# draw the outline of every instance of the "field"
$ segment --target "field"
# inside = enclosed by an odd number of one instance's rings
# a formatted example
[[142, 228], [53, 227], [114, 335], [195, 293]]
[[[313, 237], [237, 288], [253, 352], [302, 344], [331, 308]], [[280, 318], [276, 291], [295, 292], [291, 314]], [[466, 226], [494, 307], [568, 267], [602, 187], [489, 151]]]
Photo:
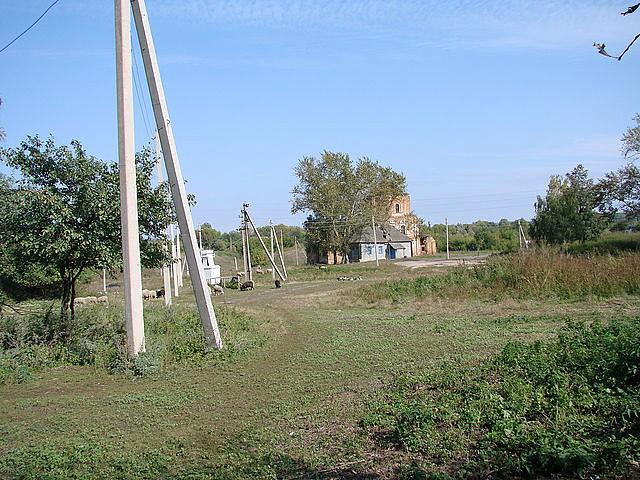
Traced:
[[[362, 422], [371, 414], [371, 402], [395, 380], [403, 375], [436, 371], [442, 364], [475, 366], [513, 341], [553, 340], [570, 319], [573, 323], [635, 318], [640, 312], [640, 298], [632, 287], [554, 296], [543, 290], [527, 294], [487, 291], [486, 284], [475, 293], [447, 291], [444, 295], [404, 294], [396, 298], [388, 295], [389, 285], [410, 284], [418, 277], [444, 278], [451, 274], [447, 268], [408, 268], [385, 261], [378, 270], [371, 264], [331, 267], [325, 271], [310, 267], [290, 267], [291, 281], [281, 290], [272, 289], [268, 275], [259, 278], [256, 292], [227, 291], [223, 297], [213, 297], [216, 308], [240, 314], [243, 321], [222, 332], [233, 352], [224, 355], [170, 362], [157, 371], [139, 376], [127, 372], [115, 373], [97, 365], [64, 365], [36, 370], [27, 381], [0, 386], [0, 477], [5, 478], [398, 478], [429, 478], [405, 467], [416, 459], [380, 444]], [[160, 299], [145, 303], [148, 330], [167, 317]], [[174, 311], [177, 316], [194, 309], [193, 298], [186, 283]], [[119, 311], [117, 280], [112, 280], [110, 308]], [[161, 286], [156, 272], [145, 273], [145, 287]], [[93, 292], [101, 284], [97, 276], [80, 294]], [[335, 279], [340, 275], [361, 276], [363, 280], [342, 282]], [[637, 260], [631, 273], [637, 275]]]

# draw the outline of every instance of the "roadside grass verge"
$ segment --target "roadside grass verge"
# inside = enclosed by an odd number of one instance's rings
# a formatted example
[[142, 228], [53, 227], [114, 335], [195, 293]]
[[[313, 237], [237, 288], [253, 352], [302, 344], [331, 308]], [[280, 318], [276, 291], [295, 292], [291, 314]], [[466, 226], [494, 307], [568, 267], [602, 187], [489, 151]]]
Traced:
[[105, 369], [112, 372], [140, 375], [145, 375], [170, 368], [174, 365], [183, 364], [199, 365], [227, 361], [246, 351], [263, 344], [265, 338], [256, 328], [256, 323], [250, 316], [230, 307], [217, 307], [217, 316], [225, 346], [224, 350], [206, 350], [197, 311], [191, 307], [176, 305], [167, 309], [158, 305], [145, 308], [145, 322], [146, 352], [131, 360], [127, 353], [125, 324], [121, 305], [85, 307], [80, 311], [70, 330], [63, 338], [59, 333], [63, 331], [56, 313], [51, 307], [45, 310], [24, 315], [14, 314], [0, 316], [0, 384], [21, 383], [31, 378], [35, 373], [44, 369], [69, 365], [82, 365]]
[[361, 427], [372, 441], [383, 463], [396, 465], [396, 478], [522, 478], [538, 478], [552, 476], [592, 478], [628, 475], [640, 458], [640, 319], [627, 317], [605, 325], [569, 324], [553, 342], [528, 344], [517, 342], [507, 344], [500, 353], [473, 367], [446, 365], [431, 371], [400, 375], [370, 399], [368, 411], [361, 420]]
[[415, 279], [390, 280], [350, 291], [343, 294], [366, 303], [390, 302], [395, 303], [433, 296], [444, 297], [500, 299], [506, 297], [521, 299], [539, 298], [580, 299], [591, 296], [604, 298], [619, 295], [640, 293], [640, 254], [623, 254], [619, 256], [596, 256], [590, 257], [572, 256], [545, 249], [489, 257], [487, 264], [470, 267], [456, 267], [440, 275], [422, 276]]

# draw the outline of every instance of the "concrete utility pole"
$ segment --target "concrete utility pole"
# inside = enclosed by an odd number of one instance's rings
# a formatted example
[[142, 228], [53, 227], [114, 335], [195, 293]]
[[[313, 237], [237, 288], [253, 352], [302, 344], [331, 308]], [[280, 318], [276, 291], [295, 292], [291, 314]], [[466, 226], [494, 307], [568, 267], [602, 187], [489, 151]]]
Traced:
[[202, 225], [200, 225], [198, 232], [199, 247], [200, 253], [202, 250]]
[[274, 227], [271, 227], [272, 232], [274, 236], [278, 254], [280, 259], [284, 276], [280, 275], [283, 280], [286, 280], [288, 276], [286, 270], [284, 258], [280, 245], [278, 242], [277, 234]]
[[[288, 275], [286, 269], [284, 253], [283, 232], [282, 228], [280, 231], [280, 240], [281, 254], [281, 258], [283, 270], [284, 273], [286, 278], [288, 278]], [[277, 237], [276, 240], [277, 242]]]
[[[170, 306], [172, 302], [171, 279], [172, 272], [169, 266], [166, 263], [162, 268], [162, 273], [164, 292], [164, 300], [165, 306]], [[155, 140], [156, 156], [157, 180], [159, 185], [164, 182], [164, 176], [160, 142], [158, 133], [156, 131]], [[171, 231], [169, 226], [167, 226], [166, 238], [163, 247], [163, 252], [167, 253], [166, 241], [170, 238]]]
[[243, 221], [242, 223], [243, 241], [243, 252], [245, 272], [245, 278], [250, 281], [254, 280], [253, 279], [251, 260], [250, 253], [249, 230], [249, 219], [248, 214], [246, 209], [249, 207], [249, 204], [244, 204], [241, 212]]
[[[269, 260], [274, 270], [283, 281], [286, 280], [286, 274], [281, 273], [276, 264], [274, 258], [269, 252], [261, 236], [249, 214], [246, 208], [249, 205], [245, 205], [245, 209], [243, 211], [246, 219], [251, 225], [256, 233], [257, 237]], [[272, 235], [274, 234], [274, 230], [271, 227]], [[275, 239], [277, 244], [277, 235]]]
[[145, 350], [140, 254], [136, 179], [132, 77], [131, 22], [131, 13], [129, 0], [115, 0], [116, 69], [118, 142], [122, 239], [125, 300], [125, 314], [128, 348], [129, 353], [133, 358]]
[[372, 225], [374, 242], [375, 258], [376, 262], [376, 266], [379, 266], [378, 248], [376, 228], [374, 216], [372, 213]]
[[[271, 256], [273, 259], [274, 255], [274, 240], [273, 229], [271, 220], [269, 221], [270, 231], [270, 248]], [[272, 268], [272, 280], [275, 281], [276, 277], [276, 275], [275, 268]]]
[[171, 249], [172, 251], [172, 262], [171, 267], [174, 289], [174, 296], [177, 297], [179, 296], [179, 284], [178, 275], [179, 267], [178, 262], [177, 243], [176, 239], [177, 235], [175, 225], [171, 224], [170, 227]]
[[176, 244], [177, 266], [178, 275], [177, 278], [179, 287], [183, 288], [183, 276], [184, 268], [182, 259], [181, 248], [181, 230], [178, 228], [176, 228]]
[[146, 7], [144, 0], [131, 0], [137, 33], [143, 60], [157, 128], [167, 169], [172, 195], [180, 229], [185, 241], [185, 251], [205, 340], [207, 346], [216, 346], [219, 350], [223, 346], [217, 322], [196, 241], [194, 227], [174, 138], [166, 100], [162, 83]]
[[297, 237], [294, 237], [294, 241], [296, 260], [296, 265], [299, 266], [299, 262], [298, 247]]
[[520, 220], [518, 220], [518, 228], [519, 244], [519, 248], [522, 249], [523, 247], [522, 233], [522, 229]]
[[449, 244], [449, 229], [448, 220], [449, 219], [445, 218], [446, 232], [446, 247], [447, 259], [450, 259]]

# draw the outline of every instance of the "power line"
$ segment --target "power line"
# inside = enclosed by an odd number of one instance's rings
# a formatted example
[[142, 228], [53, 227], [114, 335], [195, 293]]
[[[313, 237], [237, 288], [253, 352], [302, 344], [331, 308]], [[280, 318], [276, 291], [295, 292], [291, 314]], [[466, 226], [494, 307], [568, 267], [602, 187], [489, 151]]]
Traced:
[[60, 0], [55, 0], [30, 26], [12, 40], [1, 49], [0, 48], [0, 53], [4, 52], [8, 48], [37, 24]]
[[146, 100], [143, 106], [142, 87], [142, 83], [140, 79], [139, 72], [138, 62], [134, 51], [132, 55], [134, 62], [134, 71], [135, 75], [133, 77], [134, 82], [135, 90], [134, 90], [137, 95], [138, 102], [145, 127], [147, 134], [149, 139], [151, 139], [151, 132], [150, 123], [147, 118]]

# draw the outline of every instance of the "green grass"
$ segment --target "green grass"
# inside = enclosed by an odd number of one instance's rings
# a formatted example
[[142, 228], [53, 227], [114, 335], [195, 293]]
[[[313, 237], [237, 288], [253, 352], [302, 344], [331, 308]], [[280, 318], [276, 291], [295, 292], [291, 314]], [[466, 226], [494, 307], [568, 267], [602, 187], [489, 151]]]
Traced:
[[74, 365], [85, 365], [110, 371], [138, 375], [150, 374], [168, 369], [177, 364], [189, 364], [199, 366], [227, 361], [244, 352], [262, 345], [264, 338], [256, 329], [255, 321], [245, 314], [232, 307], [222, 307], [217, 309], [218, 320], [223, 336], [225, 347], [222, 351], [206, 350], [197, 312], [193, 308], [177, 305], [167, 309], [156, 303], [145, 308], [145, 335], [147, 347], [146, 352], [135, 359], [130, 359], [127, 354], [125, 325], [121, 305], [91, 306], [79, 309], [77, 318], [65, 338], [59, 338], [59, 324], [56, 311], [51, 308], [24, 315], [14, 314], [0, 316], [0, 337], [2, 344], [0, 355], [0, 384], [25, 382], [42, 369]]
[[[203, 357], [198, 342], [200, 332], [189, 288], [182, 290], [173, 314], [168, 314], [158, 301], [145, 303], [148, 352], [158, 352], [153, 363], [155, 373], [143, 376], [114, 372], [105, 366], [60, 363], [35, 369], [29, 381], [0, 386], [0, 478], [223, 478], [398, 478], [396, 458], [382, 457], [371, 437], [359, 427], [359, 421], [368, 413], [370, 395], [404, 372], [436, 371], [442, 362], [465, 366], [480, 364], [511, 341], [553, 340], [568, 318], [586, 323], [632, 315], [640, 311], [640, 298], [626, 296], [603, 301], [592, 298], [570, 303], [546, 299], [503, 299], [494, 303], [469, 297], [368, 306], [337, 295], [354, 284], [336, 281], [340, 269], [309, 281], [297, 280], [278, 290], [259, 283], [255, 292], [229, 292], [215, 299], [217, 314], [229, 309], [234, 319], [222, 319], [222, 331], [231, 353]], [[400, 279], [411, 275], [410, 271], [391, 264], [380, 273]], [[380, 277], [373, 270], [361, 285]], [[87, 321], [102, 314], [86, 309]], [[115, 300], [110, 308], [121, 312]]]
[[[438, 475], [454, 478], [484, 478], [498, 474], [505, 478], [559, 475], [570, 477], [629, 475], [640, 456], [640, 317], [619, 319], [606, 326], [569, 324], [555, 342], [529, 344], [517, 342], [507, 344], [500, 353], [485, 361], [480, 367], [464, 368], [454, 365], [443, 366], [435, 370], [399, 376], [372, 400], [370, 410], [361, 423], [385, 455], [392, 448], [402, 455], [402, 463], [413, 466], [405, 475], [414, 479]], [[399, 466], [398, 475], [402, 476], [403, 468]]]

